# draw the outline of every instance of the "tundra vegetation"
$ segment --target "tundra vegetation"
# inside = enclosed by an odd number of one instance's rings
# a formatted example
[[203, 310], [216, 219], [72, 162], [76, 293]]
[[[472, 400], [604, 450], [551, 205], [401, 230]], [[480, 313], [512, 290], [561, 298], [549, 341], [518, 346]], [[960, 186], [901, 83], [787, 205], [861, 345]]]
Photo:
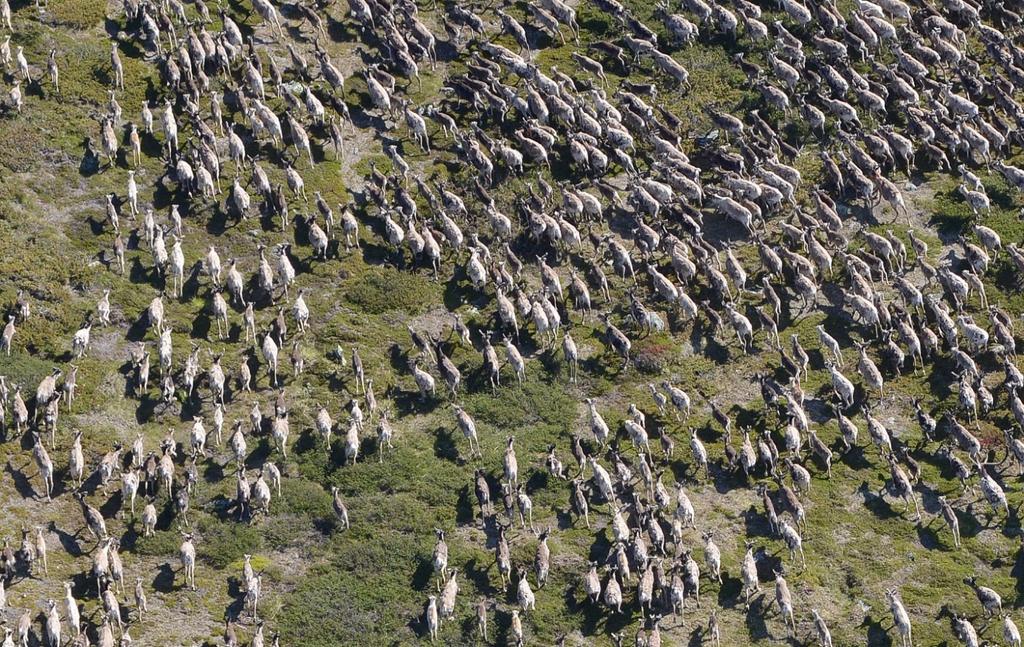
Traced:
[[999, 0], [753, 1], [538, 0], [495, 3], [399, 0], [0, 0], [0, 503], [0, 613], [8, 645], [192, 645], [563, 644], [846, 645], [1022, 644], [1017, 626], [1024, 587], [1024, 403], [1016, 350], [1022, 279], [1024, 25], [1017, 5]]

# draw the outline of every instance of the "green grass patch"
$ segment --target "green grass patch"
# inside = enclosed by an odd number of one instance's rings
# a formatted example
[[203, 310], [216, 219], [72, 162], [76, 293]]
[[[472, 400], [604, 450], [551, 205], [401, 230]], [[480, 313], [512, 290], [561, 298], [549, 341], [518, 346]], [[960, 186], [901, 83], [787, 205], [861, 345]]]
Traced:
[[158, 531], [149, 537], [140, 537], [135, 544], [134, 551], [141, 555], [170, 558], [177, 555], [183, 539], [177, 530], [172, 531]]
[[355, 277], [345, 285], [345, 300], [368, 314], [376, 315], [396, 311], [414, 315], [425, 311], [440, 298], [440, 290], [437, 284], [430, 281], [427, 277], [400, 271], [390, 267], [370, 266], [360, 275]]
[[253, 554], [259, 551], [263, 545], [263, 534], [258, 527], [237, 523], [217, 523], [211, 519], [203, 519], [198, 525], [201, 540], [197, 542], [197, 555], [206, 562], [217, 568], [223, 568], [241, 558], [245, 554]]
[[79, 30], [85, 30], [96, 26], [103, 21], [106, 16], [106, 3], [102, 0], [61, 0], [47, 3], [47, 11], [55, 24]]
[[282, 611], [276, 619], [276, 625], [289, 642], [315, 647], [343, 644], [403, 644], [416, 638], [408, 625], [417, 612], [420, 596], [410, 589], [408, 576], [415, 567], [420, 546], [411, 537], [384, 530], [371, 541], [347, 541], [337, 552], [329, 564], [315, 568], [303, 578], [295, 590], [284, 597]]

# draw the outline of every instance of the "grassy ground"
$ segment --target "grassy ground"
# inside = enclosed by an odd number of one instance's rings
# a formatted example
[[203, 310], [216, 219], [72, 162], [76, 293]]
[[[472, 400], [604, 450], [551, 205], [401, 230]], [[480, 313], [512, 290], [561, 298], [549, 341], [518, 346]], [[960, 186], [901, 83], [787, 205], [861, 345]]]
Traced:
[[[548, 443], [555, 443], [565, 461], [571, 433], [587, 430], [581, 397], [595, 396], [610, 424], [618, 425], [630, 401], [644, 408], [655, 427], [672, 433], [680, 447], [664, 479], [685, 479], [702, 528], [716, 528], [725, 566], [724, 584], [703, 582], [703, 597], [720, 605], [723, 645], [785, 643], [785, 631], [771, 601], [771, 569], [786, 562], [802, 639], [811, 633], [810, 607], [828, 618], [836, 644], [892, 644], [883, 589], [898, 585], [915, 624], [917, 644], [954, 644], [944, 612], [981, 613], [962, 578], [973, 574], [1003, 594], [1006, 608], [1016, 610], [1022, 581], [1016, 508], [1022, 501], [1018, 479], [1009, 470], [1001, 476], [1014, 508], [1009, 521], [990, 520], [985, 503], [972, 503], [961, 517], [965, 547], [957, 552], [936, 513], [938, 493], [967, 503], [949, 469], [922, 454], [924, 522], [914, 525], [898, 503], [877, 495], [888, 477], [885, 463], [868, 447], [849, 453], [825, 480], [818, 465], [808, 506], [807, 569], [790, 566], [784, 545], [768, 536], [757, 497], [737, 478], [714, 468], [712, 482], [692, 482], [684, 426], [695, 426], [717, 460], [723, 454], [721, 434], [702, 403], [685, 425], [653, 413], [645, 384], [670, 379], [692, 393], [701, 388], [739, 420], [758, 421], [762, 412], [751, 372], [779, 366], [775, 355], [760, 337], [757, 356], [745, 356], [724, 330], [711, 342], [688, 325], [634, 342], [646, 372], [620, 372], [618, 360], [607, 353], [592, 320], [572, 328], [585, 360], [579, 385], [569, 385], [559, 352], [541, 349], [529, 338], [527, 380], [489, 393], [477, 350], [455, 346], [451, 351], [468, 384], [459, 400], [480, 426], [483, 460], [470, 460], [446, 401], [418, 402], [405, 362], [411, 352], [405, 325], [441, 331], [445, 308], [460, 311], [475, 328], [493, 317], [492, 300], [475, 294], [460, 271], [434, 282], [425, 271], [398, 270], [380, 241], [376, 214], [362, 211], [364, 250], [313, 263], [301, 234], [294, 248], [301, 284], [311, 290], [312, 330], [302, 337], [307, 373], [286, 380], [293, 440], [287, 461], [272, 451], [269, 438], [250, 438], [250, 469], [271, 457], [287, 476], [270, 515], [253, 526], [237, 523], [226, 505], [234, 493], [232, 461], [221, 447], [204, 467], [191, 521], [198, 534], [199, 592], [184, 591], [175, 570], [179, 528], [166, 509], [154, 538], [137, 538], [138, 523], [114, 515], [119, 502], [95, 491], [89, 501], [104, 506], [112, 531], [123, 540], [128, 581], [143, 576], [153, 615], [130, 629], [138, 644], [189, 644], [215, 640], [225, 613], [240, 610], [239, 578], [243, 554], [253, 554], [267, 589], [260, 614], [286, 645], [407, 644], [423, 640], [422, 609], [433, 584], [430, 562], [435, 527], [448, 528], [452, 562], [464, 576], [455, 620], [441, 628], [444, 644], [474, 644], [474, 604], [483, 595], [494, 602], [492, 637], [504, 645], [514, 593], [502, 592], [487, 534], [476, 518], [471, 473], [481, 465], [497, 480], [505, 437], [514, 434], [537, 525], [552, 528], [553, 575], [524, 622], [531, 642], [548, 645], [565, 632], [578, 644], [610, 644], [609, 633], [639, 627], [637, 610], [610, 617], [586, 603], [578, 582], [588, 560], [603, 558], [610, 542], [606, 506], [595, 506], [596, 531], [588, 531], [567, 519], [567, 488], [548, 480], [542, 464]], [[209, 412], [209, 393], [163, 408], [154, 389], [141, 402], [123, 397], [129, 346], [156, 340], [137, 320], [163, 285], [145, 248], [129, 248], [127, 277], [117, 275], [110, 264], [113, 235], [104, 220], [104, 195], [126, 193], [127, 161], [95, 171], [82, 165], [85, 137], [98, 138], [97, 116], [107, 109], [109, 19], [121, 20], [96, 0], [52, 0], [41, 17], [30, 4], [16, 8], [14, 44], [22, 45], [37, 77], [52, 46], [59, 50], [63, 90], [58, 97], [48, 85], [30, 87], [24, 112], [0, 118], [0, 303], [10, 307], [19, 288], [30, 294], [34, 316], [19, 328], [12, 357], [0, 357], [0, 372], [30, 394], [51, 366], [68, 364], [71, 334], [94, 309], [103, 289], [110, 289], [115, 326], [94, 330], [93, 352], [79, 363], [79, 400], [61, 417], [55, 461], [63, 471], [72, 429], [83, 429], [90, 466], [116, 442], [130, 443], [139, 431], [153, 449], [170, 428], [184, 441], [192, 416]], [[44, 525], [51, 548], [49, 577], [17, 581], [9, 590], [7, 617], [13, 622], [24, 606], [39, 611], [68, 578], [94, 618], [97, 604], [86, 576], [91, 544], [66, 488], [51, 505], [38, 499], [39, 481], [28, 451], [13, 437], [0, 447], [0, 497], [7, 509], [0, 533], [15, 539], [21, 525]], [[365, 460], [342, 468], [339, 441], [326, 456], [312, 427], [316, 401], [326, 403], [337, 421], [353, 392], [351, 373], [332, 358], [337, 347], [359, 349], [383, 405], [395, 412], [396, 447], [379, 463], [374, 441], [364, 441]], [[662, 103], [692, 121], [694, 135], [706, 131], [705, 105], [734, 110], [755, 107], [757, 98], [728, 60], [738, 46], [715, 38], [675, 53], [692, 74], [693, 93], [663, 90]], [[211, 242], [250, 274], [256, 269], [256, 242], [269, 246], [295, 238], [273, 222], [226, 222], [216, 205], [196, 203], [187, 210], [184, 248], [188, 265], [200, 259]], [[165, 299], [179, 367], [191, 341], [225, 354], [224, 367], [232, 374], [242, 357], [240, 314], [233, 314], [230, 341], [218, 341], [207, 311], [208, 282], [188, 281], [184, 299]], [[951, 178], [916, 178], [914, 227], [931, 241], [934, 254], [973, 221]], [[941, 361], [928, 375], [891, 376], [889, 398], [877, 414], [896, 436], [914, 447], [920, 439], [907, 402], [920, 395], [936, 413], [953, 403]], [[352, 149], [341, 162], [319, 150], [316, 170], [305, 173], [308, 193], [319, 189], [331, 203], [347, 201], [374, 159], [383, 168], [379, 145], [366, 129], [353, 136]], [[803, 387], [818, 411], [830, 394], [813, 325], [845, 316], [830, 308], [826, 314], [789, 315], [782, 337], [797, 333], [811, 354], [814, 370]], [[126, 90], [116, 95], [128, 121], [137, 121], [142, 102], [162, 96], [155, 68], [125, 46]], [[158, 157], [163, 138], [145, 137], [146, 156], [137, 174], [146, 202], [164, 218], [172, 194]], [[983, 179], [996, 206], [983, 220], [1010, 241], [1020, 241], [1019, 201], [994, 173]], [[746, 535], [757, 544], [765, 592], [744, 612], [738, 575]], [[1009, 264], [1001, 258], [988, 275], [989, 299], [1015, 313], [1024, 307]], [[416, 167], [457, 184], [469, 178], [417, 151], [401, 129], [391, 132]], [[675, 642], [697, 644], [708, 606], [663, 623]], [[610, 37], [620, 28], [586, 4], [579, 9], [585, 42]], [[570, 51], [539, 35], [539, 64], [576, 74]], [[338, 533], [328, 504], [331, 485], [340, 487], [350, 509], [352, 531]], [[355, 28], [333, 23], [331, 52], [350, 68]], [[511, 531], [514, 562], [531, 564], [537, 540], [526, 530]], [[453, 65], [426, 74], [420, 96], [430, 100]], [[275, 396], [261, 368], [255, 397], [268, 412]], [[226, 419], [246, 418], [252, 397], [236, 395]], [[812, 181], [817, 171], [810, 142], [800, 167]], [[838, 434], [834, 422], [817, 421], [821, 437], [832, 445]], [[353, 110], [364, 86], [354, 77], [347, 85]], [[503, 197], [526, 186], [517, 178], [498, 190]], [[262, 328], [277, 312], [265, 305], [257, 315]], [[689, 530], [685, 540], [700, 553], [700, 534]], [[240, 22], [249, 9], [246, 2], [230, 4]], [[632, 5], [652, 27], [651, 6]], [[621, 302], [629, 285], [615, 281], [615, 302]], [[568, 168], [555, 168], [557, 177], [575, 179]], [[982, 366], [995, 371], [994, 358], [983, 356]], [[748, 51], [747, 58], [761, 63], [762, 51]]]

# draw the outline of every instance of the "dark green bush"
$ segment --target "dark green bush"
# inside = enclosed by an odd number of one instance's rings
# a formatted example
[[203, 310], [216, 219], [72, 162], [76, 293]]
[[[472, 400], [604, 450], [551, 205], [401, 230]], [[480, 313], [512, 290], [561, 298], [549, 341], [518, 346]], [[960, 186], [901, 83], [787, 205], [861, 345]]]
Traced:
[[387, 312], [398, 311], [410, 314], [418, 314], [426, 310], [431, 303], [436, 303], [439, 299], [437, 286], [426, 277], [399, 271], [390, 267], [370, 267], [361, 275], [353, 278], [345, 287], [345, 297], [348, 302], [369, 314], [382, 314]]

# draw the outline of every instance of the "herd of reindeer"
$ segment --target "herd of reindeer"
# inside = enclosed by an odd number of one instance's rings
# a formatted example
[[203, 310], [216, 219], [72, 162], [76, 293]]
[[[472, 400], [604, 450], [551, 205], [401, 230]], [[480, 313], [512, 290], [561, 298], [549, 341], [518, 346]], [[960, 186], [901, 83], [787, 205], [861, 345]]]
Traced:
[[[87, 588], [47, 580], [48, 528], [23, 525], [21, 544], [0, 550], [0, 608], [26, 572], [54, 591], [4, 628], [3, 646], [119, 644], [163, 644], [146, 626], [148, 581], [112, 531], [138, 512], [140, 533], [181, 529], [175, 596], [194, 595], [203, 542], [187, 519], [204, 463], [235, 464], [237, 523], [261, 523], [288, 477], [291, 409], [309, 354], [327, 355], [352, 375], [336, 398], [307, 413], [313, 435], [344, 462], [386, 459], [407, 419], [436, 409], [446, 415], [480, 508], [469, 524], [483, 528], [495, 591], [477, 590], [448, 552], [452, 529], [435, 529], [431, 590], [414, 625], [423, 641], [494, 640], [496, 616], [510, 645], [541, 644], [532, 616], [539, 598], [561, 605], [566, 592], [548, 585], [559, 526], [548, 509], [534, 508], [528, 471], [547, 471], [542, 487], [562, 491], [571, 526], [605, 538], [580, 571], [558, 580], [604, 620], [632, 612], [635, 644], [744, 644], [772, 640], [830, 647], [842, 617], [802, 599], [790, 582], [818, 557], [802, 540], [815, 516], [807, 494], [853, 451], [886, 481], [881, 496], [909, 524], [923, 523], [925, 491], [941, 527], [939, 550], [961, 550], [960, 523], [1016, 524], [1010, 499], [1024, 469], [1024, 373], [1016, 364], [1016, 316], [988, 298], [997, 272], [1024, 273], [1024, 251], [985, 224], [994, 209], [986, 188], [1003, 183], [1011, 199], [1024, 189], [1024, 169], [1010, 163], [1024, 142], [1022, 6], [1005, 0], [727, 0], [689, 0], [647, 8], [614, 0], [535, 0], [486, 4], [397, 0], [256, 0], [210, 6], [203, 0], [126, 0], [111, 4], [110, 93], [85, 152], [103, 177], [123, 177], [124, 190], [108, 195], [96, 246], [107, 262], [89, 270], [119, 275], [153, 297], [144, 312], [124, 312], [105, 289], [80, 329], [68, 332], [71, 360], [29, 385], [0, 377], [0, 413], [9, 438], [25, 438], [39, 475], [29, 474], [38, 500], [75, 497], [93, 544], [80, 558]], [[446, 315], [440, 332], [410, 325], [403, 368], [364, 365], [359, 346], [324, 349], [322, 310], [343, 297], [345, 282], [326, 294], [299, 269], [352, 265], [369, 243], [386, 251], [375, 262], [456, 286], [475, 307]], [[188, 400], [202, 412], [158, 441], [133, 432], [105, 449], [68, 421], [93, 328], [116, 329], [136, 317], [145, 322], [145, 339], [130, 345], [127, 393], [173, 405]], [[461, 397], [471, 388], [512, 399], [529, 366], [581, 401], [579, 432], [547, 439], [548, 452], [529, 456], [509, 435], [501, 457], [482, 452], [478, 427]], [[715, 385], [640, 363], [633, 346], [652, 335], [700, 355], [713, 339], [764, 399], [757, 425], [742, 425]], [[18, 42], [19, 24], [46, 14], [0, 1], [9, 120], [60, 99], [61, 51], [31, 61]], [[981, 576], [950, 592], [949, 634], [965, 645], [1022, 645], [1011, 604]], [[708, 479], [749, 493], [763, 531], [738, 563], [728, 563], [706, 516], [719, 495]], [[258, 617], [263, 576], [245, 555], [242, 612], [227, 618], [216, 645], [288, 644]], [[961, 231], [937, 237], [909, 197], [927, 174], [952, 178], [968, 215]], [[692, 83], [681, 54], [694, 47], [719, 48], [748, 94], [744, 105], [722, 106], [714, 89]], [[345, 177], [356, 174], [355, 140], [374, 151], [386, 139], [351, 200], [332, 205], [302, 177], [327, 160], [339, 160]], [[188, 259], [182, 243], [216, 213], [259, 230], [260, 245], [247, 250], [212, 241], [202, 258]], [[875, 601], [891, 614], [885, 644], [914, 645], [914, 624], [935, 622], [904, 603], [897, 580]], [[34, 316], [31, 290], [5, 303], [0, 364], [28, 352], [18, 328]], [[217, 325], [183, 352], [164, 310], [195, 302]], [[119, 106], [129, 52], [159, 76], [144, 106]], [[645, 398], [631, 404], [586, 393], [591, 370], [620, 386], [639, 381]], [[950, 399], [900, 397], [886, 382], [920, 374]], [[599, 621], [591, 636], [570, 627], [546, 628], [557, 642], [628, 639]], [[774, 637], [755, 634], [724, 622], [756, 603]], [[352, 490], [331, 486], [335, 533], [348, 532]], [[155, 214], [151, 164], [174, 194], [169, 211]], [[740, 582], [738, 599], [725, 604], [700, 590], [721, 584], [725, 574]], [[245, 469], [250, 448], [266, 436], [273, 449], [259, 470]], [[821, 311], [828, 316], [803, 338], [786, 328]], [[545, 49], [569, 50], [562, 67], [539, 64]], [[413, 410], [396, 415], [387, 399], [404, 390]], [[440, 79], [440, 89], [423, 101], [422, 76]], [[606, 30], [596, 35], [577, 20], [583, 10]], [[122, 514], [105, 519], [108, 498], [121, 497]], [[459, 365], [451, 358], [456, 345], [479, 359]], [[516, 545], [535, 551], [532, 562], [514, 563]], [[815, 371], [825, 385], [808, 394], [801, 387]], [[471, 608], [476, 624], [445, 623]], [[45, 358], [65, 357], [66, 348], [32, 350]], [[331, 54], [344, 39], [359, 44], [346, 55]], [[433, 159], [446, 159], [447, 175], [433, 173]], [[96, 598], [97, 614], [85, 614], [83, 598]], [[126, 263], [140, 263], [153, 272], [126, 273]], [[393, 386], [376, 398], [372, 378]], [[169, 523], [158, 520], [163, 502], [173, 511]]]

